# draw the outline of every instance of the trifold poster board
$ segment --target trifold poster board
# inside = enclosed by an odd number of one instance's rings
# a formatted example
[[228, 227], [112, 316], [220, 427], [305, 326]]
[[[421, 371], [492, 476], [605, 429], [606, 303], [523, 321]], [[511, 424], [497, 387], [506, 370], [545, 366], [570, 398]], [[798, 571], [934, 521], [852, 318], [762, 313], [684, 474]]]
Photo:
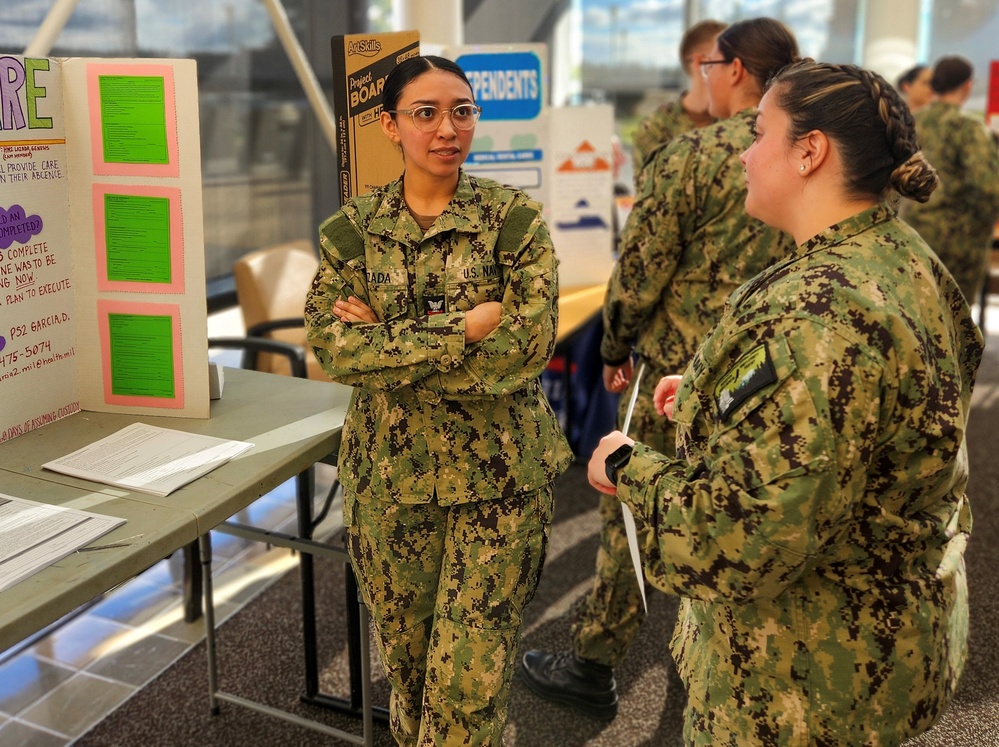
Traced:
[[0, 396], [0, 443], [79, 410], [208, 418], [209, 406], [203, 222], [196, 64], [193, 60], [68, 58], [30, 58], [3, 55], [0, 59]]
[[419, 34], [416, 30], [368, 34], [340, 35], [332, 37], [333, 105], [338, 141], [337, 148], [338, 184], [341, 203], [355, 195], [362, 194], [397, 178], [404, 171], [400, 150], [384, 135], [380, 124], [382, 87], [389, 72], [401, 61], [420, 54]]

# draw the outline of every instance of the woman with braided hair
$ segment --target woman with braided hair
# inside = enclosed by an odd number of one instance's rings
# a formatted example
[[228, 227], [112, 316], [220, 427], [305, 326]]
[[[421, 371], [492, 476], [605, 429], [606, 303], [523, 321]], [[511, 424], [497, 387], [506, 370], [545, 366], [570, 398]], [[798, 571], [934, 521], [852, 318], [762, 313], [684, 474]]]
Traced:
[[967, 652], [968, 614], [964, 551], [972, 521], [967, 498], [966, 422], [983, 341], [961, 291], [932, 250], [883, 200], [889, 190], [925, 202], [938, 179], [918, 149], [911, 114], [894, 89], [877, 74], [852, 66], [805, 61], [788, 66], [773, 79], [759, 105], [754, 143], [742, 154], [748, 185], [746, 212], [794, 237], [796, 248], [734, 293], [724, 316], [682, 375], [662, 378], [655, 393], [656, 408], [678, 426], [677, 455], [670, 458], [615, 432], [604, 437], [589, 462], [590, 484], [623, 500], [653, 531], [646, 552], [657, 582], [684, 598], [672, 644], [688, 693], [684, 741], [691, 745], [895, 745], [931, 727], [951, 701]]

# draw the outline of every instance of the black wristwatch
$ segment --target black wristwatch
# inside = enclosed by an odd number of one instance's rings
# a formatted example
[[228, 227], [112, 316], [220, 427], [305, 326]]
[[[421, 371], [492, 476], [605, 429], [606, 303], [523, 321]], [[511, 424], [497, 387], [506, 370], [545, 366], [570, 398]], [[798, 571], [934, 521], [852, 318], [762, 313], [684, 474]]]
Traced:
[[617, 472], [627, 464], [632, 456], [633, 446], [625, 444], [619, 447], [606, 457], [605, 462], [605, 472], [612, 485], [617, 485]]

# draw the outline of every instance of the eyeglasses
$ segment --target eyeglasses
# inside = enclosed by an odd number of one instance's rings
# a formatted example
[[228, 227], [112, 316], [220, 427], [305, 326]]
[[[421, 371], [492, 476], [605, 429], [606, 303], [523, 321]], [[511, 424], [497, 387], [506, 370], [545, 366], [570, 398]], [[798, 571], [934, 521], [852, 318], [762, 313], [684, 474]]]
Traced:
[[434, 132], [440, 125], [445, 113], [449, 115], [453, 126], [460, 130], [468, 130], [473, 128], [478, 120], [481, 112], [481, 107], [470, 104], [461, 104], [444, 110], [432, 105], [426, 105], [406, 110], [389, 110], [389, 113], [410, 115], [415, 127], [419, 130], [425, 132]]
[[731, 64], [730, 60], [720, 59], [722, 60], [704, 60], [699, 63], [701, 76], [706, 79], [708, 76], [708, 70], [709, 66], [719, 64]]

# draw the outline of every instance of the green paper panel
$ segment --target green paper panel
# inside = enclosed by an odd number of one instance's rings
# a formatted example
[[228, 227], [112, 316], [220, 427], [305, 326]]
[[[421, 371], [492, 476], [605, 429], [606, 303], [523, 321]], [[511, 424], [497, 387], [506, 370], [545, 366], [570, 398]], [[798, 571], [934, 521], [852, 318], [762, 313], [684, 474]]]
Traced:
[[112, 394], [120, 396], [135, 396], [175, 398], [175, 391], [173, 349], [173, 320], [171, 316], [128, 314], [109, 314], [108, 322], [109, 326]]
[[104, 159], [109, 163], [150, 164], [167, 164], [169, 160], [167, 138], [164, 79], [156, 76], [99, 76], [100, 102]]
[[170, 283], [172, 275], [171, 261], [170, 202], [169, 198], [111, 194], [105, 194], [105, 231], [108, 281], [129, 282]]

